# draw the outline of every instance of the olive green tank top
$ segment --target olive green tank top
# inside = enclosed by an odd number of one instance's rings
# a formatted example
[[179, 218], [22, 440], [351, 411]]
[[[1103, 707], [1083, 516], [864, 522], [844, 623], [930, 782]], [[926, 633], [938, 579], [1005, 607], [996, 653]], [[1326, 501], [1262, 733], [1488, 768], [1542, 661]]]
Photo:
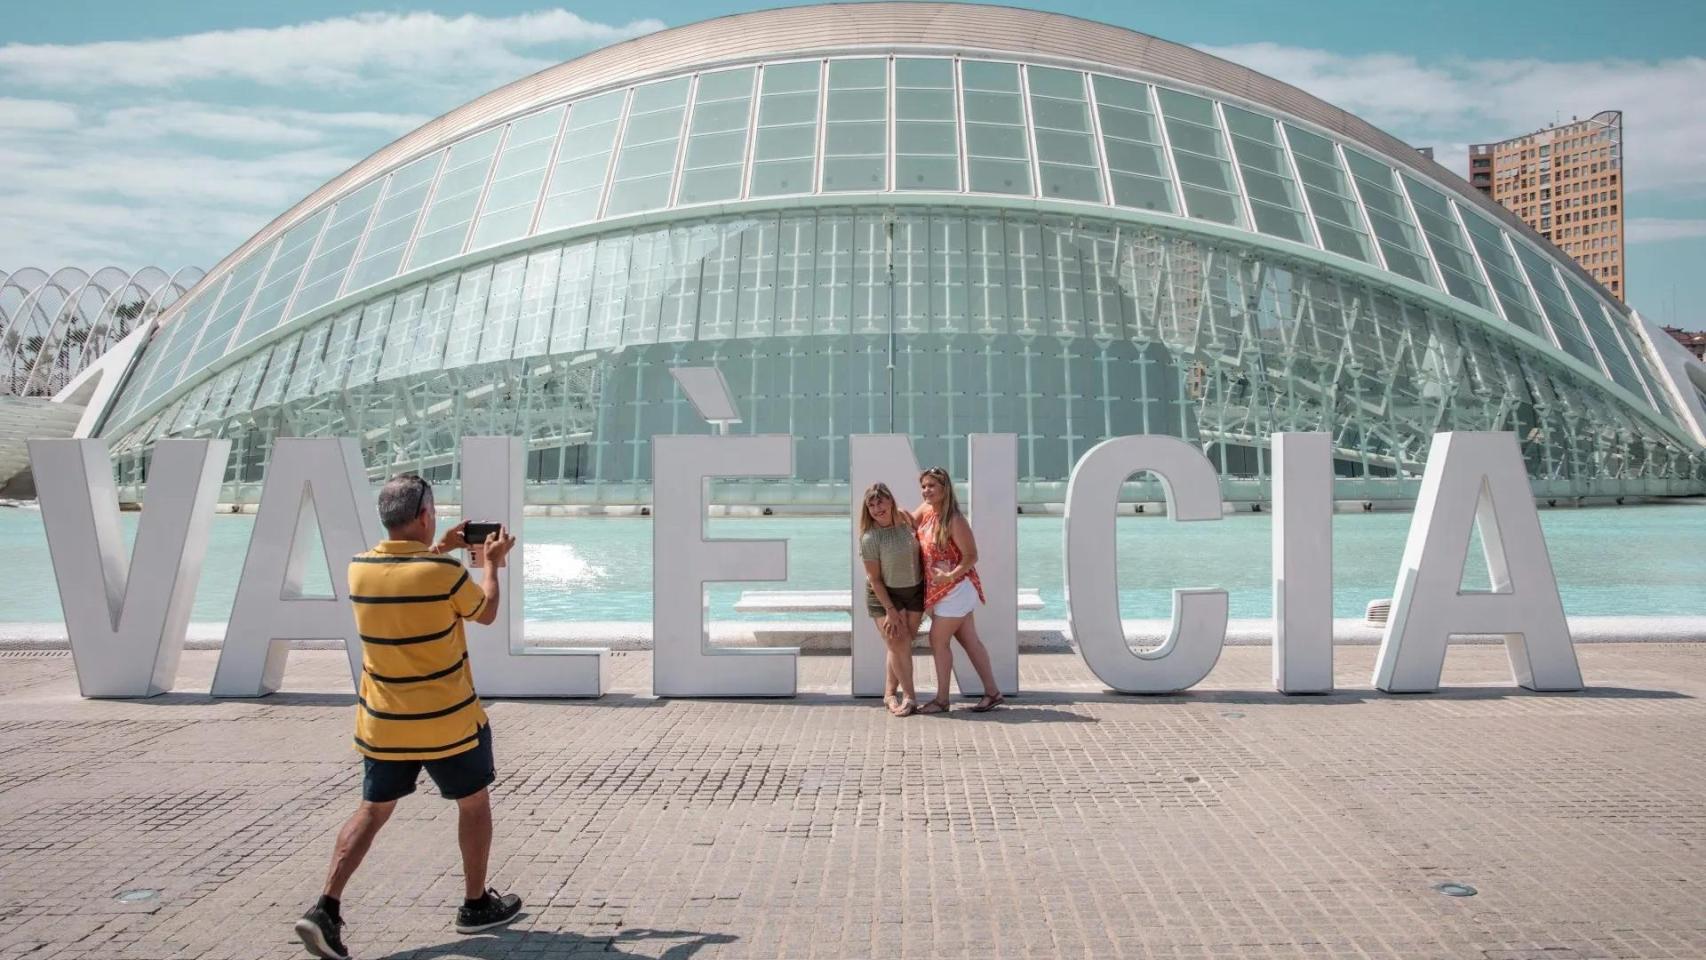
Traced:
[[886, 586], [898, 588], [916, 586], [922, 579], [918, 545], [911, 527], [897, 521], [889, 527], [871, 526], [861, 537], [860, 545], [862, 559], [879, 561], [883, 581]]

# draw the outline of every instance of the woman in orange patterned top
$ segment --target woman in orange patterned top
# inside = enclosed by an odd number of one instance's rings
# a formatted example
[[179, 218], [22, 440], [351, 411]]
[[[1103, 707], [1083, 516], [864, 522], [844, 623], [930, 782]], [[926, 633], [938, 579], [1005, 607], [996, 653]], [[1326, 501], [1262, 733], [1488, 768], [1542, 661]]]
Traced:
[[977, 549], [969, 523], [960, 509], [949, 474], [942, 467], [933, 467], [919, 476], [924, 505], [916, 516], [916, 529], [928, 584], [926, 604], [932, 616], [929, 637], [938, 684], [937, 697], [920, 708], [919, 713], [948, 713], [952, 665], [951, 640], [957, 637], [981, 680], [984, 694], [972, 710], [982, 713], [1000, 706], [1005, 700], [996, 683], [988, 652], [978, 636], [974, 621], [975, 606], [983, 602], [981, 582], [976, 571]]

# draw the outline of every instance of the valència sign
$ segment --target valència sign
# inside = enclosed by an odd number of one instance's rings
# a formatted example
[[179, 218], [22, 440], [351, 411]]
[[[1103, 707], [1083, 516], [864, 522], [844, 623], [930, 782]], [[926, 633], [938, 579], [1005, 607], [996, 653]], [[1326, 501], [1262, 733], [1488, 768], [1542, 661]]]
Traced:
[[[1516, 684], [1538, 691], [1578, 690], [1582, 681], [1522, 460], [1513, 434], [1453, 432], [1434, 435], [1372, 681], [1381, 692], [1428, 692], [1436, 689], [1451, 636], [1502, 634]], [[33, 470], [81, 691], [85, 697], [143, 697], [172, 688], [230, 448], [226, 440], [166, 440], [156, 446], [133, 549], [125, 556], [110, 456], [101, 440], [31, 440]], [[653, 690], [658, 696], [787, 697], [797, 693], [797, 648], [719, 648], [705, 634], [705, 583], [784, 580], [788, 542], [706, 538], [708, 480], [719, 477], [791, 477], [793, 436], [663, 435], [653, 438]], [[341, 639], [355, 680], [361, 669], [361, 647], [341, 575], [330, 598], [304, 595], [305, 543], [316, 526], [327, 557], [348, 557], [368, 548], [381, 532], [354, 439], [276, 440], [212, 687], [214, 696], [257, 697], [278, 690], [292, 640]], [[1124, 635], [1118, 609], [1115, 513], [1122, 483], [1144, 471], [1162, 480], [1171, 522], [1214, 522], [1223, 517], [1218, 474], [1202, 452], [1176, 438], [1146, 435], [1111, 438], [1087, 451], [1071, 471], [1063, 526], [1066, 602], [1072, 635], [1090, 670], [1117, 692], [1170, 694], [1206, 678], [1221, 653], [1228, 617], [1227, 593], [1215, 588], [1176, 588], [1170, 636], [1153, 650], [1134, 650]], [[1332, 689], [1332, 444], [1326, 433], [1273, 434], [1273, 674], [1275, 689], [1291, 695]], [[1004, 691], [1019, 690], [1017, 628], [1017, 438], [1010, 434], [970, 435], [969, 509], [989, 604], [979, 611], [979, 626]], [[497, 621], [473, 628], [469, 653], [482, 695], [505, 697], [598, 697], [606, 691], [605, 649], [525, 647], [522, 578], [510, 574]], [[525, 452], [519, 437], [464, 437], [461, 478], [464, 516], [496, 517], [521, 530]], [[849, 438], [850, 510], [868, 483], [886, 481], [906, 501], [920, 470], [904, 435], [857, 435]], [[883, 648], [869, 617], [853, 616], [852, 695], [879, 696], [883, 679]], [[717, 422], [739, 418], [719, 375], [701, 367], [674, 371], [702, 416]], [[1459, 589], [1473, 529], [1478, 529], [1493, 588], [1489, 593]], [[955, 675], [962, 692], [980, 693], [975, 672], [956, 658]], [[864, 593], [864, 564], [851, 562], [853, 597]]]

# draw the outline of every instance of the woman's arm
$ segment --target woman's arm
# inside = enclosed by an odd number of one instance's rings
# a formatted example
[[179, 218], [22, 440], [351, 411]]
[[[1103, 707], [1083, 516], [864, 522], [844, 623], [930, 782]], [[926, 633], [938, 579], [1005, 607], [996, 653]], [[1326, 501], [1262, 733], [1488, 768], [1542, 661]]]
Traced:
[[967, 520], [962, 515], [955, 518], [950, 528], [950, 537], [962, 555], [961, 563], [947, 575], [947, 579], [952, 580], [957, 579], [969, 573], [975, 566], [978, 556], [975, 538]]
[[896, 610], [882, 577], [880, 560], [871, 560], [867, 559], [863, 561], [867, 575], [867, 579], [872, 591], [885, 610], [887, 616], [895, 616]]

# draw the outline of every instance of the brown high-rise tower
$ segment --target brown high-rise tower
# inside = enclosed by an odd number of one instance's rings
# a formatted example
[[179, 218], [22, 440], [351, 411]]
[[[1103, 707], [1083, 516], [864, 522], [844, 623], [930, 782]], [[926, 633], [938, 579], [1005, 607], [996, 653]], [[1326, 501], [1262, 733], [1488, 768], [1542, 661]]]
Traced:
[[1625, 298], [1622, 152], [1622, 113], [1614, 110], [1494, 143], [1474, 144], [1469, 147], [1470, 181], [1578, 262], [1620, 300]]

